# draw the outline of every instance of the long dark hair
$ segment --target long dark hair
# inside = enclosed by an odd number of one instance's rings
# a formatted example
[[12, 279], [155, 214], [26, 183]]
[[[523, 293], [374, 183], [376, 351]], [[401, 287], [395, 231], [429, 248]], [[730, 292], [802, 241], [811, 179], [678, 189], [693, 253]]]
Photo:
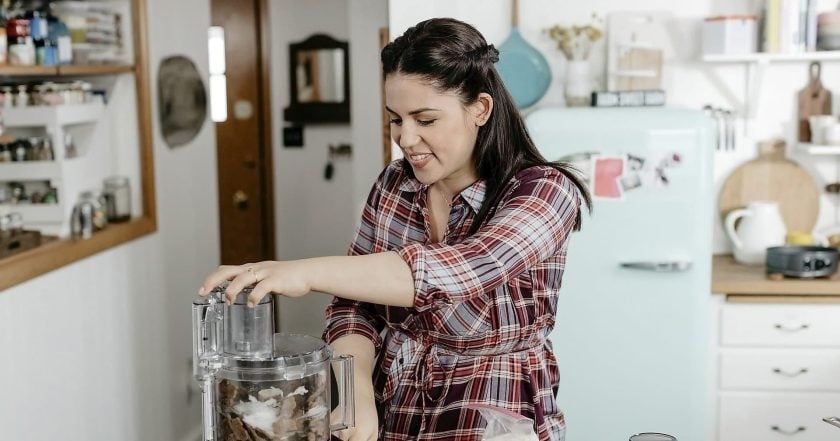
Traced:
[[[382, 49], [383, 78], [395, 73], [419, 76], [442, 91], [457, 91], [464, 105], [475, 103], [481, 91], [487, 93], [493, 98], [494, 105], [489, 121], [479, 128], [473, 158], [478, 177], [486, 181], [486, 196], [468, 234], [473, 234], [489, 217], [499, 202], [506, 183], [518, 172], [531, 166], [542, 165], [553, 167], [568, 177], [578, 189], [587, 207], [591, 209], [591, 200], [588, 190], [571, 165], [567, 163], [548, 161], [539, 153], [527, 131], [522, 118], [493, 64], [498, 61], [498, 52], [472, 25], [450, 18], [435, 18], [418, 23]], [[580, 229], [581, 215], [578, 210], [574, 230]], [[404, 167], [407, 173], [413, 177], [413, 171], [406, 160]]]

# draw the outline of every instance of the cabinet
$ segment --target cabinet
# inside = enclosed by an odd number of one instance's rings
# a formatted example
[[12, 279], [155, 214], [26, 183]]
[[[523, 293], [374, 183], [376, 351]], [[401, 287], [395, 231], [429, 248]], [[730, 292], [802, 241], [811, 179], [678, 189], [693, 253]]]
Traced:
[[776, 440], [821, 441], [835, 439], [837, 429], [823, 422], [822, 418], [840, 414], [840, 304], [777, 303], [759, 304], [723, 302], [718, 307], [715, 349], [717, 381], [714, 388], [717, 422], [716, 440], [721, 441], [757, 441]]
[[[154, 182], [151, 110], [149, 87], [146, 23], [147, 15], [145, 0], [127, 0], [130, 33], [126, 39], [130, 47], [130, 58], [125, 64], [49, 66], [0, 66], [0, 82], [34, 82], [46, 80], [57, 82], [82, 78], [106, 84], [113, 97], [106, 106], [96, 103], [79, 107], [33, 108], [8, 113], [6, 125], [18, 124], [51, 127], [53, 140], [66, 130], [78, 133], [80, 156], [71, 159], [61, 156], [63, 143], [53, 143], [56, 160], [43, 162], [0, 164], [0, 180], [8, 177], [32, 179], [44, 178], [54, 182], [67, 197], [58, 196], [60, 203], [50, 207], [27, 207], [30, 219], [35, 218], [54, 224], [53, 231], [61, 232], [65, 225], [55, 226], [55, 219], [67, 217], [80, 189], [100, 188], [104, 177], [111, 174], [126, 174], [132, 177], [134, 218], [129, 222], [111, 225], [86, 240], [66, 238], [0, 260], [0, 291], [76, 261], [156, 231], [157, 226]], [[102, 139], [84, 140], [86, 136], [96, 137], [94, 126], [99, 129], [103, 120], [109, 121], [108, 135]], [[110, 149], [119, 149], [120, 155], [101, 156]]]
[[[10, 132], [29, 131], [40, 136], [48, 137], [54, 153], [54, 161], [32, 161], [0, 163], [0, 182], [48, 181], [50, 186], [56, 190], [58, 198], [55, 204], [0, 204], [0, 212], [17, 212], [21, 214], [27, 228], [38, 229], [44, 234], [66, 236], [70, 233], [69, 220], [73, 205], [80, 192], [101, 186], [101, 181], [109, 172], [110, 166], [108, 146], [91, 139], [92, 129], [102, 118], [104, 111], [104, 103], [98, 99], [90, 103], [53, 106], [37, 106], [3, 109], [2, 113], [6, 130]], [[67, 157], [66, 144], [71, 139], [80, 153], [75, 157]]]

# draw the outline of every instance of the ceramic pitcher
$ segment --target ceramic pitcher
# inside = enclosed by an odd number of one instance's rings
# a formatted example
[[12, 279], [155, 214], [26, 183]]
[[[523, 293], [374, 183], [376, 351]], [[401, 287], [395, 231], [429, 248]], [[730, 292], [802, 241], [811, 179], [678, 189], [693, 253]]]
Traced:
[[[766, 251], [768, 247], [780, 246], [785, 243], [786, 228], [779, 209], [778, 203], [770, 201], [754, 201], [745, 208], [735, 210], [728, 214], [725, 220], [725, 226], [726, 232], [733, 244], [733, 252], [735, 260], [740, 263], [754, 265], [766, 264]], [[742, 219], [736, 231], [735, 226], [737, 219]]]

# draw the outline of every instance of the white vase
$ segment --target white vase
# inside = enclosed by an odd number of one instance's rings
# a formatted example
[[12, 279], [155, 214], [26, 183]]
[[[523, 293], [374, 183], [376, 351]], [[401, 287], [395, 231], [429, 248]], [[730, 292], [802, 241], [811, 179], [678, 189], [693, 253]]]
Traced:
[[589, 60], [568, 60], [566, 66], [565, 93], [566, 105], [571, 107], [576, 106], [591, 106], [592, 81]]
[[[735, 260], [740, 263], [754, 265], [765, 264], [767, 248], [783, 245], [785, 241], [786, 228], [777, 202], [769, 201], [755, 201], [748, 204], [746, 208], [737, 209], [729, 213], [724, 222], [725, 230], [733, 244], [733, 249]], [[736, 232], [735, 222], [743, 217]]]

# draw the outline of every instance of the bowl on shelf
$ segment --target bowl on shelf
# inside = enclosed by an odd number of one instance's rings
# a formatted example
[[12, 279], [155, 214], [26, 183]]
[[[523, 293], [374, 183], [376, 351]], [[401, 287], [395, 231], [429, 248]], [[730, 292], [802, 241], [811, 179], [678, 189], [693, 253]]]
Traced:
[[817, 41], [817, 46], [819, 50], [829, 51], [840, 50], [840, 34], [835, 34], [829, 35], [819, 34]]

